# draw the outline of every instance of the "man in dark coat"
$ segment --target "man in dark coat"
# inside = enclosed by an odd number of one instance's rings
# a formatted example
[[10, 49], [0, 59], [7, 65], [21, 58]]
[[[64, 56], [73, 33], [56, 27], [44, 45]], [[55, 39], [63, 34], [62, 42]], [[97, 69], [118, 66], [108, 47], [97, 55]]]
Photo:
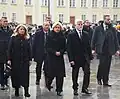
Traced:
[[46, 21], [45, 23], [44, 21], [43, 28], [44, 29], [36, 31], [35, 36], [34, 34], [33, 47], [33, 57], [35, 62], [37, 62], [36, 71], [36, 85], [40, 85], [39, 84], [41, 77], [41, 71], [43, 62], [45, 62], [46, 56], [46, 49], [45, 48], [47, 35], [49, 30], [50, 26], [49, 22]]
[[83, 30], [87, 32], [89, 37], [91, 43], [92, 36], [93, 34], [93, 30], [90, 26], [90, 24], [89, 20], [85, 20], [83, 28]]
[[5, 84], [4, 79], [5, 81], [4, 76], [4, 65], [7, 61], [7, 54], [8, 44], [10, 37], [13, 32], [8, 26], [8, 21], [6, 17], [2, 17], [1, 19], [2, 25], [0, 28], [0, 71], [1, 85], [1, 89], [4, 90], [4, 86]]
[[117, 33], [114, 27], [111, 25], [110, 18], [109, 16], [105, 16], [105, 18], [103, 24], [102, 24], [95, 29], [92, 40], [92, 49], [96, 51], [96, 52], [99, 56], [100, 57], [98, 70], [97, 75], [98, 84], [100, 85], [104, 84], [102, 85], [110, 87], [112, 86], [108, 83], [109, 79], [109, 74], [111, 62], [112, 56], [113, 55], [119, 50], [119, 46], [117, 37]]
[[79, 68], [82, 67], [84, 73], [84, 77], [82, 89], [82, 93], [89, 94], [91, 94], [88, 89], [89, 84], [90, 80], [90, 61], [92, 58], [91, 48], [90, 45], [89, 38], [88, 34], [84, 31], [82, 30], [83, 28], [83, 22], [81, 20], [77, 20], [76, 23], [76, 27], [71, 34], [68, 35], [67, 44], [67, 50], [69, 59], [72, 69], [72, 79], [73, 85], [74, 95], [78, 95], [78, 85], [77, 81], [78, 81]]

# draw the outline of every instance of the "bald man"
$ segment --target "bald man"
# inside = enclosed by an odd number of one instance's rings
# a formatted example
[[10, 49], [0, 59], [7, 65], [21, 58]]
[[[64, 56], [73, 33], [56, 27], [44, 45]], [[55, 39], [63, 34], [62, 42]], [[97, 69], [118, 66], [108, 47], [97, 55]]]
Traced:
[[40, 84], [41, 74], [42, 67], [43, 61], [45, 65], [46, 55], [46, 48], [45, 47], [47, 35], [49, 31], [50, 25], [48, 21], [47, 21], [43, 23], [43, 29], [41, 30], [37, 30], [34, 37], [33, 44], [33, 57], [35, 62], [37, 63], [36, 68], [36, 85], [39, 85]]

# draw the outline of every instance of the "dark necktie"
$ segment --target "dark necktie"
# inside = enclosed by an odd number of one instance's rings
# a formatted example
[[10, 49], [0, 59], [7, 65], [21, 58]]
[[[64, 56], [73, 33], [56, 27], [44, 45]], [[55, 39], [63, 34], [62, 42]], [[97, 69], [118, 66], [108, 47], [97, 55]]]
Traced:
[[44, 44], [46, 44], [47, 37], [47, 33], [44, 33]]
[[80, 37], [82, 40], [82, 31], [79, 31]]

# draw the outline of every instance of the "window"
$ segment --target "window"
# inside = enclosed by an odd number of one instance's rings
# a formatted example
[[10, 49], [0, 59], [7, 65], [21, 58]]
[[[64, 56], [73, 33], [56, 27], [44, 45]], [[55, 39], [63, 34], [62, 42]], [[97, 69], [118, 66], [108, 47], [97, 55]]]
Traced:
[[59, 21], [63, 22], [64, 21], [63, 18], [64, 20], [64, 15], [63, 14], [59, 14]]
[[58, 6], [65, 6], [65, 1], [63, 0], [58, 0]]
[[108, 0], [103, 0], [103, 7], [108, 7]]
[[97, 7], [97, 0], [92, 0], [92, 7]]
[[46, 20], [47, 14], [43, 14], [43, 24]]
[[70, 7], [75, 7], [75, 0], [70, 0]]
[[113, 0], [113, 7], [118, 7], [118, 0]]
[[42, 0], [42, 6], [48, 6], [48, 0]]
[[6, 0], [1, 0], [1, 3], [6, 3], [8, 1]]
[[12, 13], [12, 22], [16, 22], [16, 13]]
[[84, 22], [86, 19], [86, 15], [82, 15], [81, 17], [83, 18], [81, 18]]
[[117, 15], [113, 15], [113, 21], [116, 22], [117, 20], [118, 15], [117, 17]]
[[12, 4], [16, 4], [16, 0], [12, 0]]
[[25, 4], [27, 5], [31, 5], [31, 0], [25, 0]]
[[86, 7], [86, 0], [81, 0], [81, 7]]
[[3, 12], [2, 15], [2, 17], [6, 17], [6, 12]]
[[97, 15], [92, 15], [92, 22], [95, 23], [96, 23]]

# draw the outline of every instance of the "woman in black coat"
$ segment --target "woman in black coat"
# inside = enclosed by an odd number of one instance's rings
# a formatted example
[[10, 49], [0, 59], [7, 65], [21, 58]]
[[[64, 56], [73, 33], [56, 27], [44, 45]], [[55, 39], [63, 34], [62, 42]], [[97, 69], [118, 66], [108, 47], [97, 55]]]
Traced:
[[14, 34], [13, 34], [9, 43], [8, 50], [8, 64], [10, 64], [12, 69], [11, 73], [11, 77], [12, 83], [13, 88], [15, 88], [15, 96], [19, 96], [19, 90], [20, 86], [23, 86], [24, 87], [25, 95], [24, 93], [25, 97], [30, 97], [30, 95], [28, 91], [29, 85], [29, 69], [31, 58], [31, 50], [29, 38], [30, 38], [28, 34], [27, 33], [27, 29], [24, 25], [20, 25], [18, 26], [17, 26]]
[[62, 31], [61, 33], [62, 27], [61, 23], [58, 22], [53, 24], [53, 29], [48, 36], [47, 39], [46, 47], [48, 55], [47, 54], [48, 64], [49, 65], [45, 66], [46, 72], [47, 73], [45, 73], [48, 78], [48, 83], [47, 87], [50, 91], [52, 81], [54, 78], [55, 76], [56, 78], [56, 91], [58, 96], [59, 96], [63, 95], [61, 94], [63, 87], [63, 83], [65, 75], [65, 70], [64, 57], [63, 57], [65, 50], [66, 41], [64, 37]]

